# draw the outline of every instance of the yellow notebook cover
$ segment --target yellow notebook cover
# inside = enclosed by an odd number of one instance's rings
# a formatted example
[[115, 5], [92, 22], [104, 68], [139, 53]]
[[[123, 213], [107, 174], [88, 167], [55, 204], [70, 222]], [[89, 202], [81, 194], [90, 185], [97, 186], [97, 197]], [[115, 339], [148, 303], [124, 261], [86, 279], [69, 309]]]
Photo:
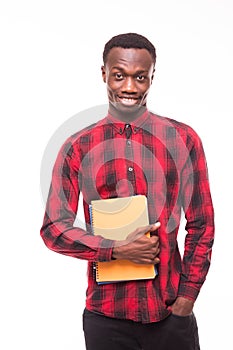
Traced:
[[[92, 226], [94, 235], [100, 235], [108, 239], [123, 240], [138, 227], [144, 226], [149, 224], [147, 201], [146, 195], [137, 195], [135, 196], [91, 201], [91, 210]], [[151, 264], [146, 265], [142, 264], [136, 264], [127, 260], [114, 260], [106, 262], [96, 262], [96, 280], [98, 283], [124, 281], [131, 280], [150, 279], [156, 276], [155, 266]]]

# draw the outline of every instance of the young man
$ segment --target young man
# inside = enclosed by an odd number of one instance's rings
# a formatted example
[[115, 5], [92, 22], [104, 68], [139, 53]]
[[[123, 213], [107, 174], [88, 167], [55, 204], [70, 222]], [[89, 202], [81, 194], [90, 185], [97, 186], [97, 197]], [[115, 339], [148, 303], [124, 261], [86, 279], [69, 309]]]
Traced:
[[[148, 93], [154, 77], [156, 54], [154, 46], [143, 36], [133, 33], [114, 36], [105, 46], [103, 57], [102, 76], [107, 88], [109, 103], [109, 113], [105, 118], [72, 136], [66, 141], [58, 155], [54, 168], [41, 235], [46, 245], [54, 251], [77, 258], [88, 260], [88, 285], [86, 303], [83, 318], [86, 346], [87, 350], [124, 350], [128, 349], [161, 350], [177, 349], [182, 350], [199, 350], [198, 330], [193, 312], [193, 306], [208, 272], [214, 235], [213, 209], [210, 192], [205, 157], [201, 141], [193, 129], [182, 123], [149, 112], [146, 105]], [[150, 225], [129, 233], [128, 238], [120, 244], [91, 234], [89, 227], [90, 221], [88, 206], [93, 199], [131, 196], [138, 194], [147, 195]], [[153, 263], [157, 265], [158, 275], [154, 279], [113, 283], [98, 285], [93, 274], [94, 263], [98, 261], [109, 261], [113, 259], [127, 259], [139, 264]], [[187, 233], [185, 243], [184, 255], [181, 260], [177, 243], [177, 236], [182, 209], [185, 213]], [[83, 202], [87, 231], [73, 226], [77, 210], [80, 190], [83, 195]], [[151, 231], [151, 239], [145, 235], [146, 231]]]

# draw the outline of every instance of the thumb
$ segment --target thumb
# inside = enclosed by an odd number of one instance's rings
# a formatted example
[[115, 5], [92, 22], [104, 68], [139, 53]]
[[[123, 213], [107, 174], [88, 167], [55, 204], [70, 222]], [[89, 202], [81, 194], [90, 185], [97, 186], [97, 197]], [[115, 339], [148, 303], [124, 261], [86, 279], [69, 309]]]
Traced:
[[141, 237], [146, 234], [146, 233], [155, 231], [156, 230], [160, 227], [160, 222], [157, 222], [157, 223], [141, 227], [138, 228], [127, 236], [127, 241], [133, 241]]

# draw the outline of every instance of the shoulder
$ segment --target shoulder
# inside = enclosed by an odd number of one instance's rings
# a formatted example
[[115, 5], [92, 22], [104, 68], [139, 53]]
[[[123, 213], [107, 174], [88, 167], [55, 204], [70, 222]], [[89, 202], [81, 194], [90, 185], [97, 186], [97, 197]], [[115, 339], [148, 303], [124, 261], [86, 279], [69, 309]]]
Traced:
[[64, 154], [72, 156], [72, 154], [78, 152], [80, 148], [90, 145], [97, 136], [97, 135], [101, 134], [101, 130], [106, 123], [106, 118], [104, 118], [76, 132], [68, 137], [63, 144], [61, 148], [61, 152]]
[[201, 144], [201, 140], [197, 132], [189, 125], [175, 119], [168, 117], [158, 115], [154, 113], [150, 113], [151, 115], [151, 119], [156, 128], [156, 126], [159, 126], [163, 131], [165, 130], [167, 137], [171, 136], [181, 137], [186, 144]]

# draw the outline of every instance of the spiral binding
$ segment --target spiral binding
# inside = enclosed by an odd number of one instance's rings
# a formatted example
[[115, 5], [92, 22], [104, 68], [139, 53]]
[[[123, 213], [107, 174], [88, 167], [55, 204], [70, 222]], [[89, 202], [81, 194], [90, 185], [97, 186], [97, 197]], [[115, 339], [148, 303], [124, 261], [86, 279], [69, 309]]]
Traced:
[[98, 264], [95, 262], [93, 262], [93, 277], [95, 281], [97, 280], [99, 276], [98, 273]]
[[[97, 281], [99, 277], [98, 268], [98, 264], [97, 262], [93, 262], [92, 270], [93, 272], [93, 278], [96, 282]], [[91, 228], [92, 234], [94, 234], [93, 221], [92, 209], [92, 205], [89, 205], [89, 212], [90, 218]]]

